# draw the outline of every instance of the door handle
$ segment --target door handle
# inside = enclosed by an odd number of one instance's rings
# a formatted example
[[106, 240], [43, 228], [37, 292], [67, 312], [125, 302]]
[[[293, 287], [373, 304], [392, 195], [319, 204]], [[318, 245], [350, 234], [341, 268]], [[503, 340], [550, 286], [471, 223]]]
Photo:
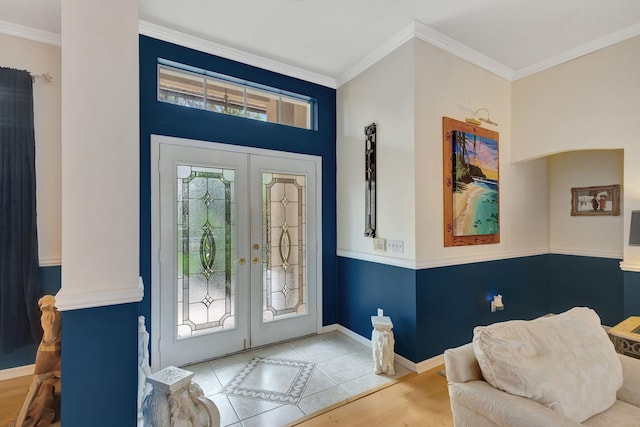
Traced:
[[259, 250], [260, 247], [259, 244], [253, 244], [253, 247], [252, 245], [253, 250]]
[[237, 263], [240, 265], [245, 265], [246, 261], [246, 259], [244, 258], [239, 258], [241, 259], [237, 260]]
[[257, 264], [261, 262], [261, 259], [257, 257], [254, 257], [252, 261], [254, 263], [252, 264]]

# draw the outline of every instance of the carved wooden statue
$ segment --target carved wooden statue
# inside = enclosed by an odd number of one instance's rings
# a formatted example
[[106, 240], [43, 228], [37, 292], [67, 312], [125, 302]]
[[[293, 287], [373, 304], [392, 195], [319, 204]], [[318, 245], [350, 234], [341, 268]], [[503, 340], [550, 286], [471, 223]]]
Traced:
[[61, 371], [61, 315], [58, 311], [55, 305], [56, 301], [54, 296], [50, 295], [45, 295], [39, 300], [39, 304], [41, 311], [41, 325], [43, 329], [43, 336], [37, 352], [35, 367], [35, 375]]
[[15, 425], [17, 427], [37, 427], [60, 426], [60, 404], [61, 352], [61, 316], [55, 305], [55, 297], [46, 295], [39, 300], [39, 305], [42, 313], [41, 318], [41, 325], [43, 329], [43, 336], [37, 352], [33, 380], [26, 398]]

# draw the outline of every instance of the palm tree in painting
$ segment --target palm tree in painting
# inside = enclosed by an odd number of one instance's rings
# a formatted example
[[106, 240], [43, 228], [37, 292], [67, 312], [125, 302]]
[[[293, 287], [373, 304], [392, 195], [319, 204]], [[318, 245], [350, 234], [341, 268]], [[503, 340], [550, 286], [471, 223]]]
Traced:
[[453, 131], [454, 153], [453, 152], [454, 192], [460, 192], [465, 190], [467, 184], [471, 183], [474, 177], [479, 177], [484, 178], [486, 177], [481, 168], [475, 165], [470, 162], [468, 143], [472, 147], [471, 151], [475, 156], [477, 152], [477, 145], [478, 143], [476, 135], [468, 135], [473, 137], [469, 139], [467, 133], [460, 131]]

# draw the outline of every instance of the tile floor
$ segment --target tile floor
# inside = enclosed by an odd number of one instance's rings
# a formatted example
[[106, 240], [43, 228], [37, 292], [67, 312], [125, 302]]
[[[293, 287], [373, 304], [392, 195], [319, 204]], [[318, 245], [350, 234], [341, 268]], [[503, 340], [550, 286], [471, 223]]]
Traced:
[[215, 402], [221, 414], [221, 426], [243, 427], [264, 426], [272, 427], [285, 426], [307, 415], [366, 391], [383, 385], [409, 373], [409, 369], [396, 364], [396, 376], [377, 375], [373, 373], [372, 353], [370, 348], [338, 331], [327, 333], [249, 351], [227, 357], [190, 365], [183, 368], [195, 372], [194, 381], [200, 385], [205, 395]]

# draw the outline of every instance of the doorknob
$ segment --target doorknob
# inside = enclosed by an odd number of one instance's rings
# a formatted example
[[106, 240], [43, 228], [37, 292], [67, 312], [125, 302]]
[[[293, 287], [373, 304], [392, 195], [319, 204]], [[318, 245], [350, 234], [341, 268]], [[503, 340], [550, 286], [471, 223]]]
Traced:
[[253, 250], [258, 250], [260, 248], [259, 244], [253, 244]]
[[241, 258], [236, 262], [240, 265], [244, 265], [246, 263], [246, 259], [245, 258]]
[[254, 257], [252, 261], [254, 265], [255, 264], [261, 263], [259, 262], [261, 261], [260, 258], [256, 257]]

